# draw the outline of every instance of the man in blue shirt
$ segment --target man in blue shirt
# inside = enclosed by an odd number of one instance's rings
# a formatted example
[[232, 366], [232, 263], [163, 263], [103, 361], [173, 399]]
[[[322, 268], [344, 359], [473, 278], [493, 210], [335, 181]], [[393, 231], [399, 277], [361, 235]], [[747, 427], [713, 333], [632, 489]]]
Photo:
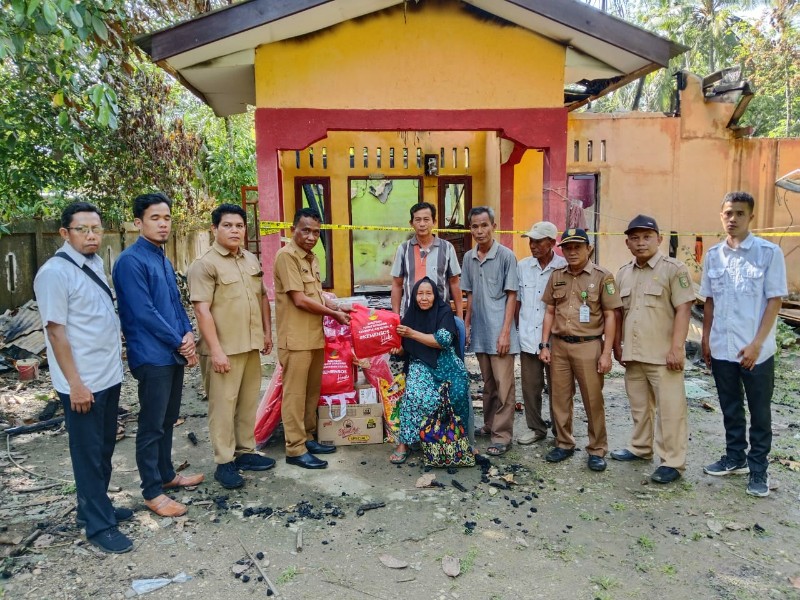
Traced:
[[173, 428], [179, 414], [185, 365], [194, 366], [198, 364], [192, 327], [181, 302], [173, 268], [162, 249], [171, 231], [171, 200], [161, 193], [139, 195], [133, 202], [134, 223], [141, 233], [137, 241], [120, 255], [114, 267], [112, 277], [118, 296], [119, 317], [126, 340], [129, 366], [138, 383], [140, 407], [136, 445], [136, 458], [145, 505], [159, 516], [181, 516], [188, 508], [164, 494], [164, 490], [196, 485], [203, 481], [204, 475], [177, 475], [171, 460]]
[[[700, 293], [705, 298], [702, 343], [703, 358], [713, 373], [720, 402], [726, 435], [726, 450], [719, 460], [704, 467], [705, 474], [720, 476], [750, 473], [746, 492], [750, 495], [762, 497], [769, 495], [768, 458], [772, 442], [771, 403], [774, 385], [774, 356], [777, 350], [776, 337], [776, 321], [783, 297], [788, 295], [784, 257], [780, 247], [750, 233], [749, 227], [754, 217], [754, 198], [746, 192], [730, 192], [723, 198], [720, 216], [727, 238], [710, 249], [704, 259]], [[749, 452], [745, 396], [749, 413]]]

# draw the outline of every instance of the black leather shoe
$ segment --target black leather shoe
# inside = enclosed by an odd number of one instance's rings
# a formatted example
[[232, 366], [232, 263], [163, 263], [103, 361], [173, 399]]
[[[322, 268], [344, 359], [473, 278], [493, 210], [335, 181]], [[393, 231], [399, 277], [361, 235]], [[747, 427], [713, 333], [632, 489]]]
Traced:
[[665, 466], [659, 466], [651, 476], [651, 480], [655, 482], [664, 484], [673, 482], [681, 477], [681, 473], [676, 469]]
[[545, 457], [546, 462], [554, 462], [552, 463], [560, 462], [570, 457], [574, 454], [574, 449], [565, 449], [558, 447], [554, 447]]
[[308, 469], [325, 469], [328, 465], [327, 461], [321, 460], [312, 454], [308, 452], [302, 455], [294, 457], [286, 457], [286, 463]]
[[599, 472], [606, 470], [607, 464], [604, 458], [594, 455], [590, 455], [588, 458], [588, 469]]
[[305, 445], [308, 451], [313, 454], [328, 454], [335, 453], [337, 449], [332, 445], [321, 444], [313, 440], [309, 440], [311, 441], [307, 441]]
[[650, 460], [635, 454], [631, 452], [626, 448], [618, 450], [615, 450], [610, 453], [611, 458], [618, 461], [629, 461], [646, 460]]

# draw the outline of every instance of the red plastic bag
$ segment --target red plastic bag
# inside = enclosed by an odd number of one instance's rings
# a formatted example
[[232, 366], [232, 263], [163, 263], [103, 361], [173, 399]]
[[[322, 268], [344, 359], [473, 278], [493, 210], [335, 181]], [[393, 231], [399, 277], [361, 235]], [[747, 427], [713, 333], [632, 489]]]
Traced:
[[348, 342], [326, 342], [320, 394], [325, 395], [333, 395], [346, 393], [354, 391], [352, 351]]
[[281, 420], [282, 390], [282, 368], [279, 362], [276, 366], [273, 376], [264, 394], [257, 410], [255, 428], [255, 439], [257, 446], [263, 446], [267, 442], [274, 432]]
[[388, 353], [390, 350], [401, 347], [401, 340], [396, 330], [400, 323], [400, 316], [392, 311], [373, 309], [357, 304], [352, 308], [350, 325], [352, 333], [354, 351], [357, 357], [366, 358]]

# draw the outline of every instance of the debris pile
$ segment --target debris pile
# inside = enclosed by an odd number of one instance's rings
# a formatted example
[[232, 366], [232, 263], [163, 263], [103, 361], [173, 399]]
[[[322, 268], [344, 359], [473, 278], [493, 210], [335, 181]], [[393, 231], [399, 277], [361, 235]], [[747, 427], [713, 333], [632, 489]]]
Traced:
[[13, 310], [8, 310], [0, 316], [0, 375], [14, 370], [14, 364], [17, 360], [37, 358], [43, 365], [46, 361], [44, 333], [37, 304], [34, 300], [30, 300], [22, 306]]

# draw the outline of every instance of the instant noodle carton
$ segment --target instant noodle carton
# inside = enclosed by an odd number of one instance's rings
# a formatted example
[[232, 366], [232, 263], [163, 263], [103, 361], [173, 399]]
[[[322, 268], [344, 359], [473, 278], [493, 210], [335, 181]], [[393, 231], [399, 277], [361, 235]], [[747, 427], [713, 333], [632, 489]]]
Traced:
[[317, 438], [319, 443], [340, 446], [383, 443], [384, 436], [383, 419], [383, 405], [377, 404], [354, 404], [343, 406], [338, 405], [330, 406], [323, 406], [318, 408]]

